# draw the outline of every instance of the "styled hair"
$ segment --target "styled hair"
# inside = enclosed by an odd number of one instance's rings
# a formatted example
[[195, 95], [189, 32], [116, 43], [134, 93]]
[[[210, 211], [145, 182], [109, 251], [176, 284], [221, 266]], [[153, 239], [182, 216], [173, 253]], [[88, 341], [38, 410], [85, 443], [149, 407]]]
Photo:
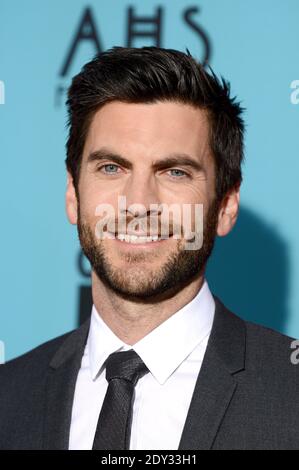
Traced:
[[82, 67], [80, 73], [73, 77], [68, 93], [66, 104], [68, 115], [69, 136], [66, 145], [67, 157], [65, 161], [68, 170], [72, 176], [77, 193], [83, 151], [89, 127], [95, 113], [105, 104], [112, 101], [119, 101], [129, 103], [152, 103], [164, 101], [177, 101], [206, 111], [209, 124], [209, 142], [216, 169], [215, 189], [217, 201], [221, 201], [230, 189], [241, 184], [242, 180], [241, 166], [244, 156], [243, 146], [244, 122], [241, 116], [243, 109], [234, 97], [230, 97], [230, 84], [222, 76], [219, 80], [212, 69], [206, 71], [202, 64], [193, 58], [187, 48], [187, 53], [172, 49], [153, 47], [131, 48], [116, 46], [97, 55]]

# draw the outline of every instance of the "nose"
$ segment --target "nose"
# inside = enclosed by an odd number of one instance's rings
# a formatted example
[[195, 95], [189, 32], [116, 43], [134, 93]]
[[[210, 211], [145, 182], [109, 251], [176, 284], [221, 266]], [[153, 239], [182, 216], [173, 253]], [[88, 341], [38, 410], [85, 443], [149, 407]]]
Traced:
[[149, 175], [144, 172], [139, 172], [134, 175], [132, 174], [124, 189], [124, 195], [126, 198], [126, 207], [128, 212], [135, 217], [143, 217], [149, 214], [153, 215], [159, 212], [159, 206], [161, 203], [159, 196], [159, 192], [153, 175]]

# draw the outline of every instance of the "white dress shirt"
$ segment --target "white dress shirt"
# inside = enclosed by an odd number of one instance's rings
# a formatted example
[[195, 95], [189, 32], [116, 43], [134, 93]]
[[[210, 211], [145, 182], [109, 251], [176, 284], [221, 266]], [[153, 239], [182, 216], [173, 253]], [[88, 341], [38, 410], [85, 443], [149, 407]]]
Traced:
[[206, 280], [197, 295], [186, 305], [132, 346], [125, 343], [116, 336], [103, 320], [93, 304], [90, 329], [76, 384], [72, 413], [69, 444], [69, 449], [91, 449], [100, 412], [108, 385], [105, 375], [104, 362], [112, 352], [134, 349], [149, 369], [148, 373], [139, 380], [135, 388], [130, 444], [131, 450], [177, 450], [181, 437], [195, 385], [202, 363], [213, 322], [215, 309], [215, 302]]

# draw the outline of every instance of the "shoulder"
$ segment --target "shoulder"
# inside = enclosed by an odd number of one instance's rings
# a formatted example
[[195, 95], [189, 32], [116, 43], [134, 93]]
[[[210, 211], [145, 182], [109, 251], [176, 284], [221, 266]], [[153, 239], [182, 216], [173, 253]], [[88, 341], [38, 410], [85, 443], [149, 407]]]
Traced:
[[59, 387], [64, 386], [65, 373], [74, 371], [74, 360], [80, 361], [85, 347], [87, 334], [89, 330], [89, 320], [79, 328], [55, 338], [12, 360], [0, 366], [0, 448], [40, 448], [43, 431], [43, 418], [45, 411], [46, 400], [49, 392], [49, 385], [53, 376], [53, 370], [65, 362], [66, 366], [62, 373], [62, 383]]
[[[299, 342], [296, 338], [286, 335], [271, 328], [254, 323], [249, 321], [245, 321], [246, 331], [246, 339], [247, 357], [251, 356], [255, 361], [259, 368], [266, 368], [270, 371], [271, 366], [276, 367], [276, 370], [282, 375], [285, 373], [293, 372], [299, 376]], [[273, 375], [275, 369], [271, 371]]]
[[84, 345], [89, 328], [89, 319], [85, 323], [78, 328], [64, 334], [42, 344], [28, 352], [0, 366], [0, 380], [2, 391], [6, 382], [11, 390], [13, 383], [17, 386], [20, 381], [24, 384], [32, 384], [43, 379], [50, 365], [54, 364], [64, 359], [80, 349]]
[[15, 377], [20, 376], [26, 380], [27, 376], [37, 375], [48, 367], [52, 358], [67, 339], [75, 330], [74, 330], [46, 342], [24, 354], [14, 359], [10, 360], [4, 364], [0, 365], [0, 381], [3, 386], [3, 380], [13, 381]]
[[290, 345], [293, 341], [297, 341], [297, 339], [293, 337], [287, 335], [272, 328], [246, 320], [243, 320], [245, 324], [247, 332], [247, 337], [249, 341], [256, 341], [260, 342], [267, 341], [275, 346], [286, 345]]
[[[214, 296], [216, 303], [216, 311], [218, 312], [217, 331], [216, 337], [221, 340], [222, 346], [226, 349], [232, 349], [232, 344], [237, 345], [239, 349], [244, 347], [245, 353], [245, 366], [247, 370], [252, 368], [257, 371], [270, 372], [271, 368], [272, 377], [274, 368], [282, 375], [290, 372], [299, 375], [299, 340], [277, 331], [272, 328], [243, 319], [241, 312], [235, 313], [225, 306], [223, 302], [216, 296]], [[238, 342], [235, 338], [238, 337]]]

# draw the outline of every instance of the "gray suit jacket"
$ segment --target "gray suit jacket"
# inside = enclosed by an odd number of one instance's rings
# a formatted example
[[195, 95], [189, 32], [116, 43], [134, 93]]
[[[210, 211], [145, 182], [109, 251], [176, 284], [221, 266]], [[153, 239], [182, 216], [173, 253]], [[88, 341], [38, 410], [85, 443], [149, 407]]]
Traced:
[[[214, 322], [201, 369], [196, 384], [178, 450], [211, 449], [299, 449], [299, 365], [293, 365], [290, 359], [292, 339], [270, 329], [244, 321], [226, 308], [215, 295], [216, 309]], [[68, 443], [73, 399], [76, 381], [89, 329], [89, 320], [78, 329], [48, 342], [20, 357], [0, 366], [0, 449], [68, 449]]]

